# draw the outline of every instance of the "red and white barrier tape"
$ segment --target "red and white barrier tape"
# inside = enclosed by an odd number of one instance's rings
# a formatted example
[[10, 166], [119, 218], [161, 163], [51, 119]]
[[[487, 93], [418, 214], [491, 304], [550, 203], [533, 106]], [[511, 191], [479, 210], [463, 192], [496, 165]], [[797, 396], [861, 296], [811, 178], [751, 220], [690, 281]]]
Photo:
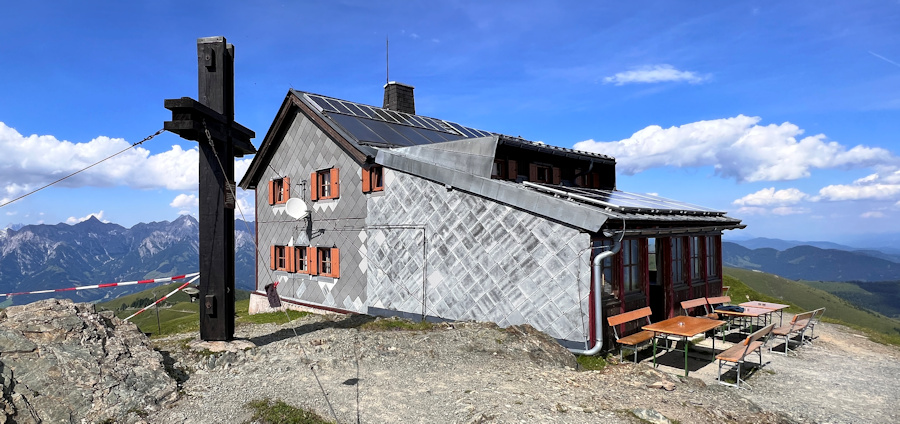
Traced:
[[141, 309], [128, 317], [123, 320], [127, 321], [139, 314], [145, 311], [151, 307], [156, 305], [169, 297], [173, 295], [195, 281], [200, 277], [198, 272], [197, 275], [187, 282], [186, 282], [171, 292], [162, 297], [151, 304]]
[[177, 280], [199, 276], [199, 272], [194, 273], [163, 278], [145, 280], [122, 282], [85, 286], [72, 287], [68, 288], [33, 291], [29, 292], [7, 293], [0, 293], [0, 296], [5, 296], [7, 297], [17, 295], [40, 294], [90, 289], [114, 287], [141, 284], [171, 282]]

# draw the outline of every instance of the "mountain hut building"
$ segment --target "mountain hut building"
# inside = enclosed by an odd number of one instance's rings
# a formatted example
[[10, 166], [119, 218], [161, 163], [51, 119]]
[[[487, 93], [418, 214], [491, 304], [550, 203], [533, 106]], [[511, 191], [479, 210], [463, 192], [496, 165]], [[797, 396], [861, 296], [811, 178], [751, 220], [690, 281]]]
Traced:
[[393, 82], [385, 85], [383, 108], [290, 89], [240, 186], [254, 190], [258, 248], [255, 292], [251, 297], [251, 314], [268, 309], [264, 287], [275, 281], [282, 300], [292, 305], [341, 312], [422, 319], [492, 321], [501, 326], [530, 324], [576, 351], [610, 341], [604, 317], [650, 305], [658, 320], [681, 313], [680, 300], [719, 295], [722, 289], [721, 233], [744, 225], [722, 212], [663, 198], [617, 190], [614, 158], [475, 129], [452, 122], [416, 114], [412, 86]]

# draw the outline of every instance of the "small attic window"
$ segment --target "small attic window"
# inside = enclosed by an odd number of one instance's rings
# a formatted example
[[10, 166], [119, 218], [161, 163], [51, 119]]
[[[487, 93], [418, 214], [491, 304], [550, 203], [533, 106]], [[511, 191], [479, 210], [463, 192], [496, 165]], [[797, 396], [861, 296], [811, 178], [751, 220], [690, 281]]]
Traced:
[[491, 175], [491, 179], [507, 179], [507, 161], [500, 159], [495, 159], [493, 163]]

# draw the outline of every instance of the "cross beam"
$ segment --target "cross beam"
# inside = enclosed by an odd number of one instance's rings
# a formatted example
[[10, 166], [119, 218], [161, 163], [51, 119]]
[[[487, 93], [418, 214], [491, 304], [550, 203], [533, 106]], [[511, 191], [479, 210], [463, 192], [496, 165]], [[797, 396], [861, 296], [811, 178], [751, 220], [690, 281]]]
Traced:
[[234, 199], [231, 193], [234, 188], [234, 158], [257, 152], [249, 140], [255, 137], [255, 133], [234, 121], [234, 81], [233, 77], [234, 47], [221, 36], [197, 39], [199, 101], [186, 97], [165, 100], [165, 107], [172, 111], [172, 120], [164, 122], [164, 128], [186, 139], [198, 142], [200, 147], [199, 174], [199, 204], [200, 338], [205, 341], [231, 341], [234, 334]]

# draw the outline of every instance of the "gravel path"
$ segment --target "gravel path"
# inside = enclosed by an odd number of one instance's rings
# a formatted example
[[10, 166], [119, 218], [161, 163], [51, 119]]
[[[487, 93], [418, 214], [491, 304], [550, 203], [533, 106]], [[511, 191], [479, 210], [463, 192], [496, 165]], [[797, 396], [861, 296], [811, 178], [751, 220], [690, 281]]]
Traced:
[[899, 390], [892, 384], [900, 371], [897, 349], [876, 344], [842, 327], [821, 323], [814, 345], [801, 347], [797, 356], [763, 355], [768, 364], [748, 379], [754, 390], [740, 390], [715, 384], [716, 366], [708, 363], [685, 379], [677, 368], [651, 368], [646, 353], [641, 364], [612, 365], [601, 371], [575, 371], [572, 356], [550, 339], [528, 327], [497, 328], [488, 324], [463, 323], [440, 326], [428, 332], [382, 332], [356, 329], [359, 318], [309, 316], [280, 327], [272, 324], [239, 327], [236, 336], [254, 341], [258, 347], [241, 352], [206, 355], [192, 353], [184, 348], [186, 340], [175, 338], [156, 342], [178, 368], [189, 370], [180, 400], [145, 420], [156, 423], [248, 422], [251, 416], [244, 404], [255, 399], [280, 399], [291, 405], [308, 408], [333, 419], [317, 376], [340, 423], [619, 423], [663, 422], [667, 419], [684, 423], [739, 422], [830, 422], [887, 423], [900, 422], [896, 408]]

